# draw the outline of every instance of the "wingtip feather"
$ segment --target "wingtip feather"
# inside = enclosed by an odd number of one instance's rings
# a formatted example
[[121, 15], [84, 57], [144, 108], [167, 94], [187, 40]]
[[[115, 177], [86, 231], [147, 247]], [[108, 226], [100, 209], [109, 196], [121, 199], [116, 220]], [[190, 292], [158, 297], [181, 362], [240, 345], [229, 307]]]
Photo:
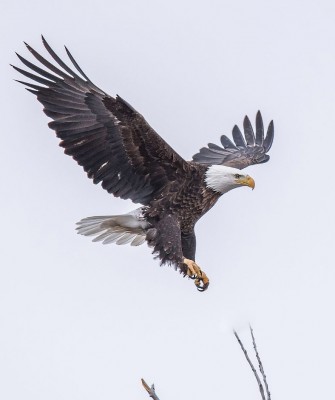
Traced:
[[246, 115], [243, 122], [244, 131], [244, 135], [248, 146], [254, 146], [255, 142], [255, 137], [251, 122], [250, 121], [249, 117]]
[[30, 92], [35, 95], [38, 95], [38, 91], [32, 89], [26, 88], [24, 89]]
[[33, 52], [34, 51], [32, 47], [28, 44], [25, 42], [24, 43], [27, 49], [31, 52]]
[[48, 45], [48, 43], [43, 35], [41, 34], [42, 43], [45, 45]]
[[272, 119], [271, 122], [269, 124], [266, 136], [264, 142], [264, 146], [265, 152], [268, 152], [272, 146], [274, 138], [274, 124]]
[[246, 143], [244, 138], [242, 134], [242, 133], [237, 125], [234, 125], [232, 132], [233, 138], [236, 145], [236, 146], [246, 148]]
[[262, 116], [259, 110], [258, 111], [256, 115], [256, 136], [255, 141], [256, 145], [262, 146], [264, 141], [264, 128]]

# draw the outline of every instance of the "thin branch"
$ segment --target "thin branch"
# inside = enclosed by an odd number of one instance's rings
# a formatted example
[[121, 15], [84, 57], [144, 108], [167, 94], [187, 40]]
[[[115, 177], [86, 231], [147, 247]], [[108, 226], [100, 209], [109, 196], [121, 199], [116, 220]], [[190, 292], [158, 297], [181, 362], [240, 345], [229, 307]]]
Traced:
[[150, 397], [154, 400], [159, 400], [158, 396], [156, 395], [155, 390], [154, 384], [151, 385], [151, 387], [143, 380], [145, 379], [141, 379], [142, 384], [145, 389], [148, 393]]
[[[262, 400], [271, 400], [271, 396], [268, 384], [266, 375], [264, 369], [257, 347], [255, 338], [252, 327], [249, 326], [252, 339], [253, 346], [256, 356], [258, 363], [258, 367], [262, 377], [263, 382], [265, 387], [265, 391], [261, 380], [259, 375], [248, 354], [248, 353], [238, 335], [234, 329], [234, 334], [239, 344], [250, 367], [254, 375], [258, 385], [259, 391], [261, 395]], [[141, 379], [142, 384], [145, 389], [149, 395], [153, 400], [160, 400], [156, 393], [154, 383], [150, 386], [146, 383], [144, 379]], [[266, 396], [264, 395], [266, 390]]]
[[236, 331], [234, 329], [234, 334], [244, 354], [246, 359], [252, 370], [256, 379], [262, 399], [262, 400], [266, 400], [262, 383], [256, 370], [249, 357], [247, 352], [242, 343]]
[[263, 380], [265, 387], [267, 396], [267, 400], [271, 400], [271, 396], [268, 385], [266, 376], [261, 359], [259, 355], [255, 339], [252, 327], [250, 326], [249, 325], [251, 335], [252, 337], [253, 345], [258, 363], [259, 369], [262, 375]]

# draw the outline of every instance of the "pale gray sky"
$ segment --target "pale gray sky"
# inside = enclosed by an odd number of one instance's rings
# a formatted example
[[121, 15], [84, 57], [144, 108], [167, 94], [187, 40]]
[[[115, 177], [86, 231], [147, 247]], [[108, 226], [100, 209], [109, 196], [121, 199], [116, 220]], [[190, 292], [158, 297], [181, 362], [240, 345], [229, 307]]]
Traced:
[[[1, 2], [2, 143], [0, 147], [2, 168], [2, 238], [0, 292], [0, 397], [7, 400], [147, 399], [147, 395], [140, 385], [140, 377], [155, 383], [161, 400], [202, 399], [259, 399], [256, 383], [232, 334], [233, 326], [247, 342], [249, 321], [253, 325], [274, 398], [312, 400], [332, 397], [335, 353], [334, 291], [335, 271], [333, 258], [334, 234], [335, 57], [335, 3], [331, 1], [142, 1], [19, 1]], [[198, 293], [192, 283], [167, 267], [160, 268], [147, 247], [102, 246], [74, 233], [75, 222], [86, 216], [121, 213], [135, 208], [132, 203], [113, 198], [91, 182], [71, 158], [64, 155], [37, 99], [12, 80], [21, 78], [7, 64], [20, 64], [13, 51], [29, 57], [22, 40], [42, 52], [41, 32], [60, 55], [64, 56], [63, 44], [67, 45], [83, 69], [96, 84], [112, 95], [118, 93], [142, 113], [153, 127], [186, 159], [209, 141], [219, 143], [220, 134], [230, 134], [235, 122], [241, 126], [245, 113], [254, 121], [257, 110], [261, 110], [266, 124], [274, 118], [275, 137], [270, 163], [248, 169], [257, 184], [253, 192], [245, 188], [228, 193], [197, 225], [197, 259], [212, 281], [207, 293]]]

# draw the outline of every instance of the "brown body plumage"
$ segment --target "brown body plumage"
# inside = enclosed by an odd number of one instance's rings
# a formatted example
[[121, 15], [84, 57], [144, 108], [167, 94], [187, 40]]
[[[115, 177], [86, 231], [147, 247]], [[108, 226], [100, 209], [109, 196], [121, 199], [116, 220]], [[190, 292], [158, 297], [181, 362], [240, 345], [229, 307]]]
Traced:
[[187, 170], [183, 176], [165, 186], [162, 190], [150, 203], [146, 215], [150, 218], [160, 217], [164, 214], [169, 214], [176, 215], [180, 224], [181, 231], [186, 234], [192, 232], [197, 221], [216, 203], [220, 196], [220, 194], [211, 189], [206, 186], [204, 178], [206, 171], [209, 167], [190, 162], [188, 166]]

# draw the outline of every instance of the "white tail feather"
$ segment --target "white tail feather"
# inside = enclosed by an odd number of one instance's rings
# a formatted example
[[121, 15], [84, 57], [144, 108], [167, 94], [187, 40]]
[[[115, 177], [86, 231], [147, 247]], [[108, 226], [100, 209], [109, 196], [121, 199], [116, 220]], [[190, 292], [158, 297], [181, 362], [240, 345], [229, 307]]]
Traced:
[[79, 234], [87, 236], [95, 236], [93, 242], [102, 241], [103, 244], [115, 243], [121, 245], [129, 243], [133, 246], [139, 246], [145, 242], [146, 229], [149, 225], [143, 216], [142, 212], [142, 208], [141, 208], [124, 215], [104, 216], [97, 216], [85, 218], [77, 223], [78, 227], [76, 228]]

